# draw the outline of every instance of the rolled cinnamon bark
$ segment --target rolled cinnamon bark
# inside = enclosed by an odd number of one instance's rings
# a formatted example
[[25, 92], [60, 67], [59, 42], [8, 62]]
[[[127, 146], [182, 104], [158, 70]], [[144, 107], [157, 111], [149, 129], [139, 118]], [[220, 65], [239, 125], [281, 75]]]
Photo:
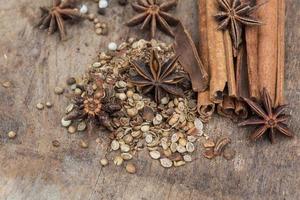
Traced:
[[[208, 52], [207, 31], [207, 26], [206, 5], [206, 0], [198, 0], [198, 4], [199, 30], [199, 55], [201, 59], [203, 61], [204, 69], [208, 72], [208, 76], [210, 74], [208, 57], [209, 57]], [[209, 95], [209, 87], [206, 91], [198, 93], [198, 97], [197, 106], [200, 117], [203, 122], [208, 122], [211, 118], [211, 117], [214, 112], [215, 108], [215, 104], [210, 100]]]
[[277, 72], [276, 89], [275, 106], [276, 106], [284, 104], [284, 81], [285, 61], [285, 9], [286, 5], [285, 4], [285, 0], [278, 0], [278, 34], [277, 38], [278, 44], [278, 51]]
[[[275, 101], [276, 93], [276, 89], [277, 69], [279, 68], [278, 57], [278, 52], [279, 48], [278, 44], [279, 34], [278, 36], [279, 25], [278, 27], [279, 2], [280, 0], [269, 0], [266, 4], [262, 5], [262, 7], [257, 11], [259, 19], [265, 24], [258, 28], [259, 39], [258, 37], [258, 66], [259, 90], [262, 91], [265, 87], [270, 94], [273, 104]], [[257, 0], [258, 4], [262, 3], [266, 0]]]
[[221, 103], [223, 99], [223, 92], [225, 88], [227, 81], [227, 66], [225, 50], [224, 43], [223, 32], [218, 30], [218, 25], [217, 21], [213, 17], [217, 12], [218, 10], [216, 2], [211, 0], [206, 0], [207, 31], [208, 51], [209, 57], [208, 57], [210, 73], [210, 99], [215, 103]]

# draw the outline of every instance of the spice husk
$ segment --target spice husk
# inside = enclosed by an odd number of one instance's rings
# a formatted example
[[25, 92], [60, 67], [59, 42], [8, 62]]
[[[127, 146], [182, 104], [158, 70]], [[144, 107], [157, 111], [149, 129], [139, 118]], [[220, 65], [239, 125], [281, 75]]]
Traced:
[[192, 87], [195, 92], [201, 92], [207, 89], [208, 83], [208, 75], [205, 69], [204, 68], [203, 64], [199, 57], [196, 47], [190, 35], [181, 22], [177, 25], [175, 33], [175, 46], [174, 44], [175, 51], [177, 55], [180, 55], [179, 60], [180, 63], [189, 75], [192, 83]]

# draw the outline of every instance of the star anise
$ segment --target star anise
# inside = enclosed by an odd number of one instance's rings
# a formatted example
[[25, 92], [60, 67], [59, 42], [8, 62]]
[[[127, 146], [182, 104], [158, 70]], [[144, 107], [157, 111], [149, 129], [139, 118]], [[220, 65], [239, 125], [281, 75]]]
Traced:
[[262, 93], [263, 103], [264, 108], [262, 108], [259, 104], [254, 102], [250, 99], [244, 98], [245, 101], [258, 116], [258, 118], [250, 119], [240, 123], [239, 126], [254, 125], [258, 125], [260, 126], [250, 137], [251, 140], [256, 140], [264, 135], [269, 129], [269, 137], [272, 143], [274, 143], [274, 139], [275, 131], [276, 131], [283, 134], [284, 135], [289, 137], [293, 137], [294, 133], [288, 128], [286, 122], [290, 116], [288, 115], [283, 114], [284, 111], [286, 107], [285, 105], [274, 108], [272, 106], [272, 101], [270, 96], [267, 90], [264, 88]]
[[150, 61], [147, 65], [141, 61], [131, 61], [131, 65], [137, 70], [138, 75], [132, 78], [131, 81], [133, 84], [141, 88], [144, 94], [154, 91], [155, 95], [155, 100], [157, 104], [166, 93], [172, 94], [178, 96], [183, 96], [183, 90], [176, 85], [185, 79], [184, 75], [180, 72], [175, 72], [177, 64], [178, 56], [176, 56], [163, 64], [160, 63], [158, 57], [157, 53], [152, 49]]
[[53, 33], [58, 29], [58, 30], [60, 34], [61, 40], [66, 40], [66, 34], [64, 22], [66, 20], [73, 20], [73, 21], [77, 20], [81, 18], [81, 15], [79, 11], [75, 8], [75, 4], [74, 1], [70, 0], [53, 0], [53, 4], [51, 8], [45, 7], [40, 7], [40, 9], [42, 13], [41, 18], [37, 25], [39, 27], [42, 29], [48, 29], [48, 33], [49, 35]]
[[129, 26], [134, 26], [140, 24], [142, 24], [140, 29], [145, 29], [150, 23], [151, 29], [151, 37], [154, 38], [157, 27], [159, 28], [166, 33], [174, 37], [174, 34], [171, 28], [172, 25], [176, 25], [179, 21], [179, 20], [168, 13], [167, 12], [172, 8], [177, 5], [177, 0], [164, 1], [164, 2], [160, 4], [155, 0], [137, 0], [137, 3], [132, 3], [132, 6], [135, 11], [139, 13], [127, 22], [128, 27]]
[[[220, 10], [215, 16], [218, 21], [220, 21], [218, 29], [222, 30], [229, 29], [234, 46], [237, 49], [242, 41], [242, 27], [243, 25], [247, 25], [252, 26], [261, 25], [262, 23], [256, 19], [250, 16], [250, 14], [259, 6], [252, 6], [250, 5], [250, 1], [246, 3], [241, 3], [241, 1], [239, 0], [217, 0], [218, 4], [219, 4]], [[227, 27], [230, 26], [230, 28]]]
[[82, 96], [76, 96], [72, 98], [72, 100], [75, 106], [72, 112], [67, 115], [64, 119], [67, 120], [87, 120], [89, 123], [89, 125], [94, 124], [98, 124], [103, 126], [112, 132], [114, 129], [111, 118], [114, 114], [121, 110], [121, 105], [113, 100], [108, 93], [110, 92], [103, 92], [102, 83], [99, 79], [94, 81], [98, 87], [95, 94], [91, 84], [87, 85], [84, 89], [86, 95]]

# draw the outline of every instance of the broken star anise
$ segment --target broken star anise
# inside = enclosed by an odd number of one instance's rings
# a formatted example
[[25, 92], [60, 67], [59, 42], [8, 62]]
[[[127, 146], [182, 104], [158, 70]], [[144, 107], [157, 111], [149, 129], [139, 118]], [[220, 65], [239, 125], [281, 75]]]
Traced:
[[135, 85], [141, 88], [143, 93], [148, 93], [154, 91], [155, 100], [158, 104], [162, 97], [167, 93], [172, 94], [178, 96], [183, 96], [183, 89], [179, 88], [177, 84], [183, 81], [185, 77], [184, 77], [183, 73], [179, 72], [175, 72], [177, 64], [178, 56], [175, 57], [162, 64], [159, 61], [157, 53], [152, 49], [150, 61], [147, 65], [141, 61], [131, 61], [131, 65], [134, 67], [138, 74], [137, 76], [132, 77], [130, 81]]
[[264, 88], [262, 93], [263, 103], [264, 109], [258, 104], [249, 99], [245, 98], [244, 99], [245, 101], [258, 116], [258, 118], [250, 119], [240, 123], [239, 126], [254, 125], [258, 125], [260, 126], [250, 137], [251, 140], [256, 140], [264, 135], [269, 129], [269, 137], [272, 143], [274, 143], [274, 137], [275, 131], [276, 131], [283, 134], [284, 135], [289, 137], [293, 137], [294, 133], [287, 127], [286, 121], [288, 120], [289, 116], [284, 114], [283, 113], [286, 107], [287, 106], [278, 106], [275, 110], [272, 106], [272, 101], [270, 96], [267, 90]]
[[179, 20], [168, 13], [167, 12], [172, 8], [177, 5], [177, 0], [173, 0], [165, 1], [164, 2], [160, 4], [155, 0], [137, 0], [137, 3], [132, 3], [132, 6], [135, 11], [139, 13], [127, 22], [128, 27], [129, 26], [134, 26], [142, 23], [141, 28], [142, 30], [150, 24], [151, 30], [151, 37], [154, 38], [157, 27], [157, 26], [166, 33], [174, 37], [174, 34], [170, 26], [175, 25], [179, 22]]
[[254, 6], [254, 7], [250, 5], [250, 1], [246, 3], [241, 3], [241, 1], [239, 0], [217, 0], [218, 4], [219, 4], [220, 10], [215, 16], [218, 21], [219, 21], [219, 25], [218, 29], [220, 30], [224, 30], [228, 28], [235, 48], [238, 49], [239, 46], [242, 41], [242, 26], [245, 25], [253, 26], [262, 24], [261, 22], [250, 16], [250, 14], [259, 6]]
[[85, 95], [81, 96], [76, 96], [72, 98], [73, 103], [75, 108], [63, 119], [66, 120], [87, 120], [90, 126], [96, 124], [102, 125], [102, 126], [111, 131], [115, 131], [113, 126], [111, 117], [115, 114], [121, 110], [121, 105], [114, 100], [108, 92], [104, 92], [102, 80], [97, 79], [92, 83], [96, 83], [97, 87], [96, 93], [93, 88], [92, 90], [92, 85], [90, 84], [87, 85], [85, 89], [84, 87]]
[[73, 20], [73, 21], [77, 20], [81, 18], [81, 15], [79, 11], [75, 7], [75, 5], [74, 0], [53, 0], [53, 4], [51, 8], [45, 7], [40, 7], [41, 12], [42, 12], [41, 18], [38, 23], [37, 26], [41, 28], [42, 29], [48, 29], [48, 33], [49, 35], [53, 33], [58, 29], [58, 30], [60, 34], [61, 40], [66, 40], [66, 34], [64, 22], [66, 20]]

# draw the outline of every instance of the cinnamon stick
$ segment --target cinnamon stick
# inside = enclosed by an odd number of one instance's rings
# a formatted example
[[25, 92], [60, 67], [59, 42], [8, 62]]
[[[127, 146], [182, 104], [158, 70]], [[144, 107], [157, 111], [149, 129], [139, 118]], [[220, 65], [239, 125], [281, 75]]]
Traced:
[[216, 2], [211, 0], [206, 0], [207, 31], [208, 51], [209, 57], [208, 57], [210, 73], [210, 99], [215, 103], [221, 103], [223, 99], [222, 95], [226, 85], [227, 81], [227, 66], [225, 50], [224, 43], [223, 32], [217, 30], [218, 26], [217, 22], [213, 17], [218, 10]]
[[[199, 0], [198, 3], [199, 30], [199, 55], [203, 63], [205, 69], [208, 73], [209, 76], [209, 67], [208, 69], [209, 64], [208, 57], [209, 57], [208, 52], [207, 31], [207, 26], [206, 5], [206, 0]], [[198, 93], [198, 99], [197, 104], [198, 112], [202, 121], [204, 122], [208, 122], [211, 118], [211, 117], [214, 112], [215, 108], [215, 104], [210, 100], [209, 95], [209, 86], [206, 91]]]
[[[278, 25], [279, 3], [280, 0], [270, 0], [260, 8], [257, 13], [260, 20], [264, 22], [264, 24], [258, 28], [259, 39], [258, 37], [258, 66], [259, 90], [262, 91], [264, 87], [267, 89], [270, 95], [273, 102], [275, 102], [276, 90], [277, 69], [279, 68], [278, 57], [278, 41], [279, 37], [278, 33], [279, 27]], [[257, 0], [258, 4], [262, 3], [266, 0]]]
[[285, 9], [286, 5], [285, 4], [285, 0], [278, 0], [278, 35], [277, 37], [278, 47], [277, 72], [276, 89], [275, 106], [278, 106], [284, 104], [284, 85], [285, 57]]
[[249, 92], [250, 98], [257, 100], [261, 99], [260, 98], [259, 88], [258, 73], [258, 27], [250, 26], [246, 26], [245, 31], [246, 42], [247, 60], [248, 77], [249, 83]]

